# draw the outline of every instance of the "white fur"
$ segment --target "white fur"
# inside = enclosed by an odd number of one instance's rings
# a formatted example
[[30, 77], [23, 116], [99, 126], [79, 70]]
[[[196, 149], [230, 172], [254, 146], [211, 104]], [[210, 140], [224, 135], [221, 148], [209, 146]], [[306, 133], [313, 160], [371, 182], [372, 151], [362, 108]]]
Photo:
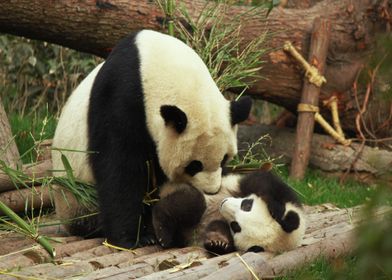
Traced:
[[[286, 204], [286, 215], [289, 210], [296, 212], [300, 218], [300, 224], [297, 229], [289, 233], [285, 232], [277, 221], [271, 216], [265, 201], [253, 193], [252, 195], [244, 198], [237, 198], [231, 197], [224, 200], [221, 205], [220, 211], [224, 218], [229, 222], [234, 221], [238, 222], [241, 227], [241, 232], [236, 233], [232, 232], [235, 245], [239, 250], [246, 250], [253, 246], [259, 246], [264, 248], [264, 250], [272, 252], [281, 252], [290, 250], [299, 246], [305, 231], [305, 221], [302, 209], [290, 203]], [[241, 203], [243, 199], [253, 199], [253, 205], [251, 211], [245, 211], [241, 210]]]
[[[161, 167], [171, 181], [180, 182], [187, 182], [204, 192], [213, 193], [218, 191], [221, 183], [220, 164], [225, 154], [232, 156], [237, 153], [236, 128], [231, 127], [230, 116], [230, 103], [224, 98], [211, 77], [207, 67], [196, 53], [189, 47], [179, 40], [167, 35], [152, 31], [144, 30], [138, 34], [136, 42], [140, 54], [142, 83], [143, 85], [148, 129], [157, 146], [157, 152]], [[160, 114], [161, 105], [175, 105], [186, 113], [188, 121], [186, 129], [180, 136], [174, 131], [165, 127], [164, 121]], [[184, 175], [184, 169], [191, 160], [198, 160], [202, 162], [204, 169], [193, 177]]]
[[[92, 86], [97, 73], [104, 63], [101, 63], [88, 75], [74, 91], [68, 100], [62, 111], [53, 140], [53, 148], [77, 150], [73, 152], [69, 151], [59, 151], [53, 150], [52, 155], [53, 170], [64, 170], [64, 169], [61, 159], [61, 153], [66, 156], [74, 172], [75, 177], [85, 182], [94, 183], [94, 180], [87, 156], [88, 143], [87, 142], [87, 119], [88, 105]], [[65, 172], [56, 172], [55, 175], [60, 176], [65, 174]]]

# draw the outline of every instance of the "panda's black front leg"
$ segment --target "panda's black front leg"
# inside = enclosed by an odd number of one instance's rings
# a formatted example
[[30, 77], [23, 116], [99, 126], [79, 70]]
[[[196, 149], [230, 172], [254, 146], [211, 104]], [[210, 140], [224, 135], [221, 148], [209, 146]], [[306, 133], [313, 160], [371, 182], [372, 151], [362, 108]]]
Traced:
[[138, 160], [137, 156], [133, 157], [115, 149], [97, 154], [92, 159], [92, 166], [96, 180], [96, 184], [98, 192], [99, 204], [100, 212], [102, 219], [105, 236], [111, 244], [125, 248], [131, 248], [142, 245], [137, 243], [143, 234], [143, 230], [140, 230], [143, 221], [142, 212], [143, 203], [142, 205], [143, 196], [147, 186], [147, 167], [144, 160]]
[[182, 233], [186, 230], [198, 224], [206, 209], [206, 202], [203, 194], [191, 186], [175, 191], [160, 199], [159, 202], [154, 205], [153, 212], [153, 225], [157, 239], [161, 246], [165, 248], [176, 247], [181, 247], [186, 245], [187, 240], [184, 240], [185, 237]]

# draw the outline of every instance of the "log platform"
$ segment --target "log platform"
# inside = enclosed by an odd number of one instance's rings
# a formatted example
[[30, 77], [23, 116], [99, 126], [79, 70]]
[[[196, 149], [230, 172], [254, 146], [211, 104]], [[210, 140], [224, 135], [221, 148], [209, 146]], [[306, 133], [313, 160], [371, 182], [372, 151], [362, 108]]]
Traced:
[[[321, 257], [329, 259], [351, 253], [355, 248], [355, 229], [361, 221], [362, 206], [345, 209], [340, 209], [328, 204], [316, 206], [305, 206], [308, 219], [306, 233], [301, 247], [291, 251], [276, 255], [269, 253], [233, 253], [220, 256], [213, 256], [203, 248], [191, 247], [163, 250], [158, 246], [152, 246], [140, 248], [130, 251], [119, 251], [102, 245], [103, 239], [84, 239], [73, 236], [67, 236], [60, 226], [53, 226], [45, 229], [43, 233], [53, 237], [59, 242], [52, 242], [56, 249], [57, 255], [55, 260], [51, 260], [48, 254], [32, 240], [18, 234], [0, 231], [0, 279], [132, 279], [136, 278], [149, 279], [259, 279], [279, 276], [287, 274], [290, 270], [298, 268]], [[374, 212], [375, 218], [381, 218], [388, 212], [392, 211], [392, 207], [381, 207]]]

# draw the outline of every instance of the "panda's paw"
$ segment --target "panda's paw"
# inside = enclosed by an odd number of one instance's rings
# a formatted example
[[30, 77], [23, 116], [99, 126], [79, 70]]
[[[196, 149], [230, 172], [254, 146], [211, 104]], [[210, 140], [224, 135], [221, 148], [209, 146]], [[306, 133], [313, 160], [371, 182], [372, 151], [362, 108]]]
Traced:
[[161, 246], [164, 248], [169, 248], [173, 247], [173, 235], [171, 231], [167, 228], [163, 226], [157, 226], [156, 231], [156, 239], [160, 246]]
[[157, 244], [157, 238], [152, 234], [147, 234], [149, 235], [145, 235], [140, 238], [139, 243], [140, 246], [149, 246]]
[[204, 247], [209, 251], [213, 253], [221, 255], [222, 254], [226, 254], [234, 251], [234, 247], [231, 241], [223, 235], [218, 232], [209, 232], [204, 243]]

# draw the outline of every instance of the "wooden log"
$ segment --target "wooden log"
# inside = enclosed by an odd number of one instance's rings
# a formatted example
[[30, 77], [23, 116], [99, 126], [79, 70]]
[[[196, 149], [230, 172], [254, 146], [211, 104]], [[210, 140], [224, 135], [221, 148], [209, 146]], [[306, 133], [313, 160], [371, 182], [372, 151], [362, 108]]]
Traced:
[[[361, 149], [361, 144], [353, 143], [348, 147], [335, 144], [331, 137], [326, 135], [314, 134], [312, 139], [310, 159], [310, 165], [327, 172], [343, 172], [351, 168], [352, 163], [355, 161], [355, 165], [351, 170], [354, 175], [358, 172], [371, 174], [378, 177], [387, 176], [390, 174], [390, 169], [392, 165], [392, 152], [367, 146], [364, 147], [362, 152], [357, 159], [357, 154]], [[266, 152], [271, 158], [277, 158], [276, 162], [288, 164], [291, 160], [294, 148], [294, 141], [295, 135], [293, 129], [283, 128], [277, 128], [273, 126], [261, 125], [255, 125], [251, 126], [239, 126], [238, 135], [239, 151], [248, 150], [248, 143], [255, 143], [262, 135], [267, 135], [271, 138], [271, 142], [264, 142], [264, 145], [260, 145], [255, 148], [253, 152], [260, 153]]]
[[[48, 186], [44, 187], [35, 187], [30, 189], [26, 189], [14, 190], [0, 193], [0, 201], [4, 203], [11, 209], [15, 212], [18, 213], [22, 212], [26, 210], [28, 211], [32, 209], [36, 209], [35, 210], [48, 208], [52, 206], [50, 195], [50, 191]], [[3, 215], [2, 211], [0, 211], [0, 215]]]
[[[299, 112], [297, 124], [295, 147], [290, 172], [290, 177], [297, 179], [303, 179], [309, 161], [311, 144], [314, 127], [314, 112], [304, 112]], [[316, 67], [322, 76], [324, 73], [328, 47], [330, 39], [331, 27], [330, 21], [322, 18], [315, 18], [311, 38], [311, 42], [308, 61], [310, 65]], [[303, 104], [307, 104], [318, 107], [319, 102], [320, 86], [315, 85], [305, 78], [302, 91], [301, 102]]]
[[20, 160], [20, 156], [16, 144], [12, 135], [11, 129], [8, 118], [4, 109], [1, 97], [0, 98], [0, 159], [3, 160], [6, 165], [15, 168], [21, 164]]
[[[26, 175], [31, 178], [38, 178], [51, 175], [51, 172], [49, 171], [52, 167], [51, 160], [48, 159], [43, 161], [32, 164], [29, 164], [23, 165], [22, 170], [25, 174]], [[10, 179], [8, 175], [3, 172], [0, 172], [0, 193], [5, 191], [14, 190], [16, 189], [14, 182]]]
[[[351, 88], [358, 71], [365, 62], [374, 46], [373, 42], [378, 33], [387, 33], [389, 24], [387, 15], [391, 13], [392, 7], [383, 0], [322, 0], [303, 0], [315, 5], [307, 9], [273, 9], [268, 18], [256, 18], [241, 28], [241, 36], [246, 41], [259, 36], [268, 30], [272, 35], [268, 41], [268, 47], [271, 51], [262, 59], [266, 62], [259, 74], [266, 79], [259, 79], [247, 92], [254, 94], [263, 99], [280, 105], [294, 112], [298, 103], [302, 82], [302, 78], [295, 65], [283, 52], [281, 48], [285, 40], [291, 40], [306, 55], [309, 49], [309, 36], [314, 18], [321, 15], [334, 22], [328, 68], [326, 74], [328, 84], [323, 88], [320, 99], [328, 99], [333, 92], [342, 93], [339, 104], [343, 129], [355, 131], [355, 117], [358, 111], [352, 100]], [[130, 32], [144, 28], [164, 31], [165, 16], [154, 1], [147, 0], [131, 1], [126, 0], [92, 1], [69, 0], [65, 1], [30, 0], [3, 0], [0, 10], [0, 32], [8, 33], [58, 44], [105, 57], [118, 40]], [[381, 110], [388, 116], [390, 103], [384, 100], [383, 104], [369, 104], [368, 113], [364, 116], [367, 123], [370, 119], [376, 128], [382, 125], [386, 118], [373, 118]], [[204, 0], [182, 0], [180, 4], [186, 6], [192, 20], [198, 20], [202, 9], [208, 2]], [[233, 6], [228, 9], [227, 19], [231, 20], [235, 16], [248, 13], [251, 7]], [[324, 110], [321, 115], [329, 116], [328, 110]], [[365, 94], [360, 91], [360, 99], [363, 100]], [[390, 127], [385, 129], [391, 131]]]
[[[47, 262], [51, 260], [50, 255], [42, 248], [38, 246], [33, 246], [30, 251], [25, 251], [15, 254], [7, 256], [0, 256], [0, 269], [11, 269], [17, 267], [21, 268]], [[85, 250], [99, 245], [101, 244], [103, 240], [99, 238], [94, 239], [82, 240], [64, 244], [53, 244], [55, 248], [56, 252], [56, 258], [58, 259], [66, 256], [71, 255], [81, 250]]]
[[149, 279], [151, 280], [166, 279], [192, 279], [197, 280], [210, 274], [214, 272], [227, 265], [230, 259], [232, 259], [235, 255], [235, 253], [228, 254], [212, 258], [201, 262], [201, 265], [188, 268], [174, 273], [169, 270], [162, 271], [151, 274], [140, 278], [145, 280]]
[[139, 278], [160, 271], [171, 271], [176, 265], [189, 263], [197, 266], [204, 258], [210, 257], [208, 253], [205, 249], [197, 247], [185, 247], [187, 248], [165, 250], [164, 251], [131, 259], [118, 265], [109, 267], [107, 269], [95, 272], [87, 276], [84, 280], [93, 279], [120, 279]]
[[[114, 268], [122, 261], [126, 261], [134, 259], [138, 255], [148, 255], [160, 249], [160, 247], [154, 246], [147, 247], [135, 249], [131, 252], [129, 251], [117, 252], [99, 258], [82, 261], [73, 259], [72, 257], [63, 258], [59, 261], [60, 266], [52, 263], [44, 263], [20, 269], [17, 273], [18, 276], [23, 277], [30, 277], [50, 279], [61, 279], [84, 276], [89, 279], [91, 275], [95, 275], [93, 272], [97, 270], [102, 271], [106, 267], [113, 266]], [[122, 255], [119, 258], [118, 255]]]
[[102, 256], [111, 254], [117, 251], [117, 250], [110, 248], [104, 245], [101, 245], [84, 251], [80, 251], [75, 254], [71, 255], [69, 258], [71, 258], [73, 260], [86, 260]]
[[[338, 257], [342, 255], [346, 255], [353, 251], [354, 245], [353, 231], [349, 231], [304, 247], [301, 247], [295, 250], [284, 253], [268, 260], [265, 259], [262, 255], [254, 253], [247, 253], [242, 256], [243, 260], [260, 279], [265, 278], [272, 278], [282, 276], [292, 270], [314, 261], [320, 257], [324, 257], [329, 259]], [[231, 260], [229, 265], [201, 279], [207, 280], [224, 279], [225, 276], [230, 275], [230, 279], [254, 279], [250, 271], [240, 259], [236, 258]]]

